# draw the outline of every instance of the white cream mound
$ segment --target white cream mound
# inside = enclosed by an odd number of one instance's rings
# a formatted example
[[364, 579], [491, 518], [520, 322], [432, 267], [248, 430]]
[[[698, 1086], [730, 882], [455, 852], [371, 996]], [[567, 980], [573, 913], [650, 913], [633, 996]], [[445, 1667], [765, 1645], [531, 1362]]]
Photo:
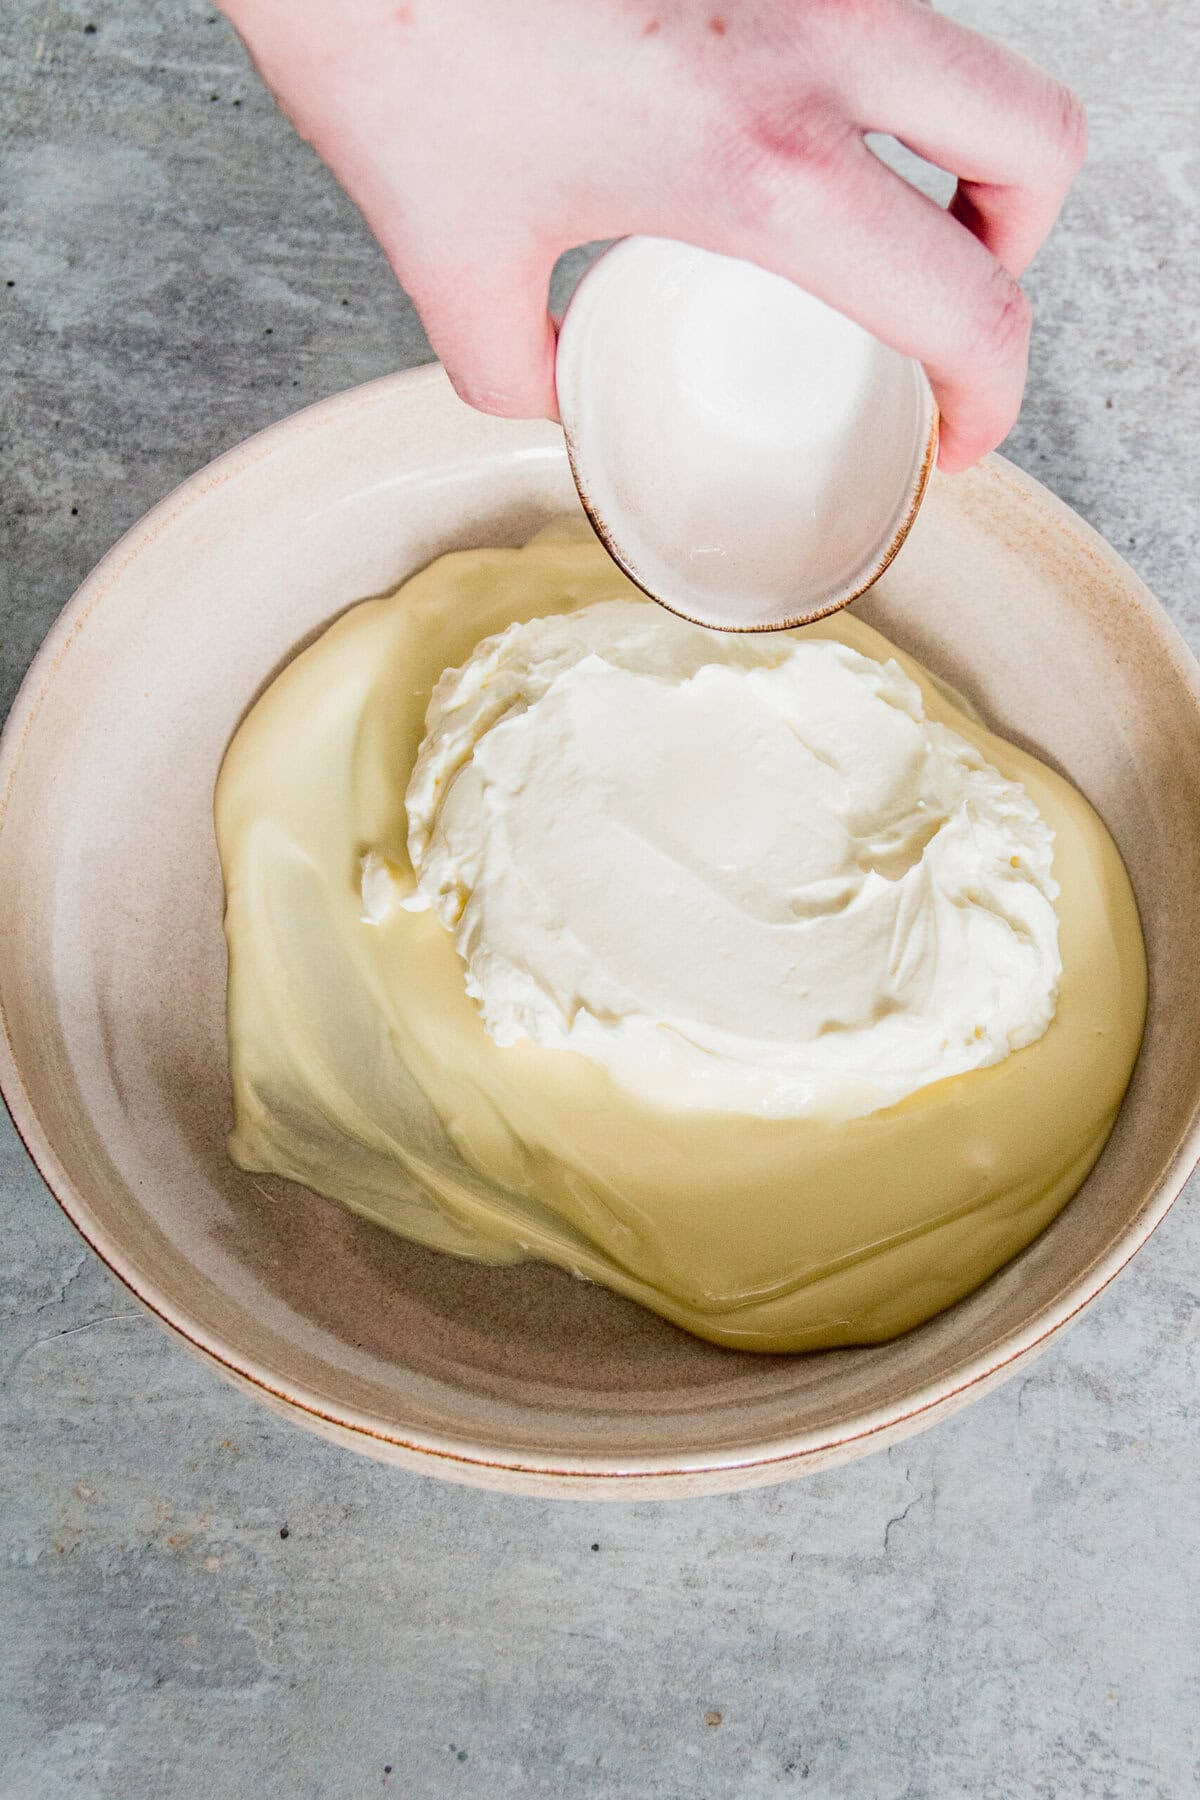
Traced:
[[[617, 600], [517, 625], [480, 643], [467, 662], [438, 682], [407, 796], [410, 850], [418, 891], [402, 905], [432, 908], [452, 935], [491, 1038], [577, 1052], [604, 1066], [619, 1085], [662, 1107], [846, 1118], [887, 1106], [942, 1078], [994, 1064], [1043, 1035], [1054, 1015], [1060, 964], [1051, 832], [1023, 788], [991, 767], [964, 737], [925, 716], [920, 690], [892, 660], [881, 664], [827, 637], [732, 637], [687, 624], [646, 603]], [[364, 867], [364, 916], [378, 923], [396, 899], [378, 858]]]

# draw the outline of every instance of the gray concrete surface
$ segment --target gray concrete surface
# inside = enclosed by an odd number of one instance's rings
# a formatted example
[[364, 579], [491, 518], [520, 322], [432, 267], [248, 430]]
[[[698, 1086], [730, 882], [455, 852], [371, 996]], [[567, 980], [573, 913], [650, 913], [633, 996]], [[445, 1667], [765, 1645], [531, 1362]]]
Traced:
[[[897, 1453], [777, 1491], [681, 1506], [567, 1507], [481, 1496], [381, 1469], [288, 1429], [183, 1355], [103, 1272], [55, 1209], [7, 1127], [1, 1137], [0, 1795], [6, 1800], [410, 1796], [849, 1796], [860, 1799], [1188, 1796], [1200, 1791], [1200, 1205], [1185, 1199], [1116, 1288], [1029, 1375]], [[7, 0], [0, 18], [0, 319], [4, 425], [0, 438], [0, 708], [73, 585], [123, 528], [192, 468], [252, 430], [313, 399], [428, 354], [419, 326], [353, 211], [261, 93], [226, 25], [196, 0]], [[1197, 79], [1200, 17], [1186, 0], [962, 1], [954, 6], [1073, 80], [1091, 104], [1093, 155], [1057, 235], [1029, 279], [1039, 318], [1029, 399], [1010, 453], [1087, 516], [1136, 565], [1198, 646]]]

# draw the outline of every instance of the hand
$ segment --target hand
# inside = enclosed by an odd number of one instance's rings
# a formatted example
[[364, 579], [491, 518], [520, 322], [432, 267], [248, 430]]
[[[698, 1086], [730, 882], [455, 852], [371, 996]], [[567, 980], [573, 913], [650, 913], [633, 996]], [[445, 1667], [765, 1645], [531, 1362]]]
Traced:
[[[1018, 413], [1025, 379], [1031, 310], [1016, 280], [1051, 228], [1086, 148], [1084, 109], [1070, 92], [1015, 53], [908, 0], [256, 0], [225, 0], [225, 8], [278, 101], [356, 201], [422, 316], [430, 340], [462, 397], [486, 412], [555, 417], [554, 324], [546, 309], [549, 274], [560, 251], [576, 243], [637, 233], [667, 236], [756, 262], [793, 280], [926, 366], [942, 412], [941, 466], [953, 472], [971, 464], [1005, 437]], [[863, 142], [867, 130], [889, 133], [959, 178], [953, 205], [946, 212], [883, 166]]]

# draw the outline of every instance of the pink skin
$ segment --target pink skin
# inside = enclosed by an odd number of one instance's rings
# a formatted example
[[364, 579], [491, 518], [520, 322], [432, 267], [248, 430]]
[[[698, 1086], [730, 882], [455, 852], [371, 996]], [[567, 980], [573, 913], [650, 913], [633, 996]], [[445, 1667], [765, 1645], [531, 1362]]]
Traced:
[[[430, 339], [461, 396], [485, 412], [555, 417], [555, 325], [547, 310], [548, 276], [560, 251], [574, 244], [636, 233], [666, 236], [753, 261], [788, 277], [926, 365], [942, 412], [941, 467], [965, 469], [1005, 438], [1019, 411], [1026, 371], [1031, 312], [1017, 280], [1051, 228], [1086, 149], [1085, 113], [1073, 94], [1015, 53], [908, 0], [362, 0], [224, 0], [225, 8], [283, 109], [356, 201], [422, 316]], [[887, 132], [959, 178], [953, 205], [944, 211], [884, 167], [863, 143], [867, 130]]]

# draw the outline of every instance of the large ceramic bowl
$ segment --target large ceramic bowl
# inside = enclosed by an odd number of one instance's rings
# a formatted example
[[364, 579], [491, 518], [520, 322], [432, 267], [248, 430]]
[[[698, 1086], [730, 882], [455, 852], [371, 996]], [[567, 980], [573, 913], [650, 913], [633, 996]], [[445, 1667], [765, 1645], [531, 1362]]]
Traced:
[[1113, 552], [1063, 506], [1000, 459], [933, 488], [906, 548], [860, 610], [962, 689], [995, 726], [1065, 771], [1101, 810], [1128, 864], [1142, 913], [1152, 979], [1145, 1046], [1114, 1135], [1082, 1191], [1037, 1242], [969, 1299], [890, 1345], [807, 1356], [758, 1358], [698, 1342], [633, 1305], [546, 1267], [493, 1271], [407, 1245], [299, 1188], [242, 1174], [229, 1164], [222, 895], [211, 820], [212, 787], [226, 743], [247, 705], [279, 665], [349, 601], [389, 588], [448, 547], [518, 540], [575, 500], [560, 433], [548, 426], [490, 420], [461, 407], [436, 368], [358, 389], [299, 415], [228, 454], [166, 499], [101, 562], [53, 628], [14, 706], [0, 753], [0, 1078], [15, 1121], [55, 1196], [96, 1252], [178, 1336], [267, 1403], [344, 1444], [454, 1479], [546, 1493], [651, 1497], [766, 1482], [849, 1459], [920, 1429], [1017, 1370], [1109, 1283], [1165, 1214], [1198, 1154], [1200, 961], [1195, 954], [1200, 818], [1200, 689], [1196, 667], [1158, 606]]

